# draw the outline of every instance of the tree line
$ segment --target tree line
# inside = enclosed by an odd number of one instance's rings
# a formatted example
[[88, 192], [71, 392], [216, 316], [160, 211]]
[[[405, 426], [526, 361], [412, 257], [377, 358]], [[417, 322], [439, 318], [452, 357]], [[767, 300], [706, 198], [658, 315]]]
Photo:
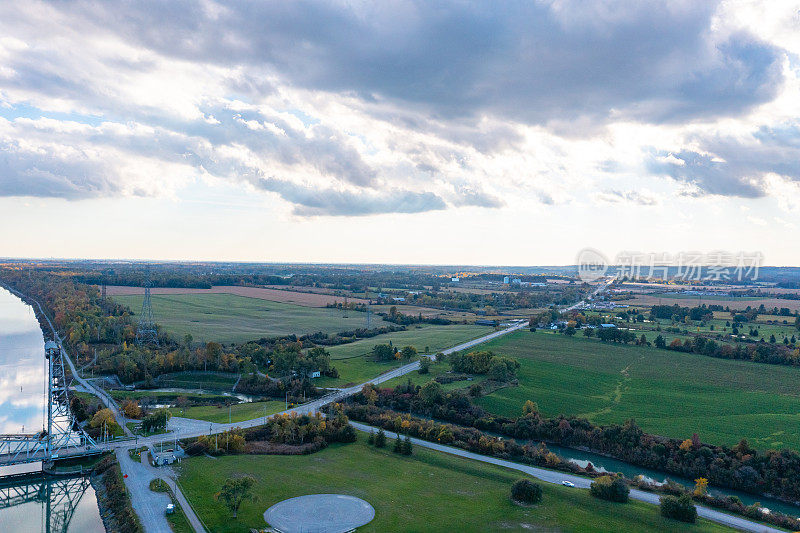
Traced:
[[562, 416], [547, 418], [529, 405], [522, 417], [512, 418], [490, 414], [472, 402], [470, 397], [461, 390], [437, 395], [427, 395], [422, 387], [406, 384], [393, 389], [379, 389], [369, 385], [351, 399], [353, 403], [368, 407], [414, 413], [472, 428], [526, 441], [543, 441], [574, 448], [584, 448], [637, 465], [692, 479], [703, 477], [713, 484], [755, 494], [767, 494], [786, 501], [800, 501], [800, 454], [791, 450], [772, 450], [762, 453], [754, 449], [744, 440], [732, 447], [703, 443], [696, 435], [684, 440], [670, 438], [644, 433], [632, 419], [623, 424], [598, 426], [583, 418]]

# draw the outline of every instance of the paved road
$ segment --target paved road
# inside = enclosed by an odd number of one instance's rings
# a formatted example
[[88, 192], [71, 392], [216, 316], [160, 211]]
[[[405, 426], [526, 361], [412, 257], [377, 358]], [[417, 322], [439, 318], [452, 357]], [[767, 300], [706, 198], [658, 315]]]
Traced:
[[[44, 317], [53, 333], [55, 341], [63, 352], [64, 358], [70, 369], [73, 379], [91, 393], [95, 395], [113, 412], [116, 419], [123, 421], [122, 428], [126, 435], [133, 435], [129, 428], [124, 423], [125, 418], [122, 415], [113, 399], [107, 392], [94, 385], [80, 376], [70, 356], [63, 346], [61, 338], [47, 315], [44, 311], [40, 303], [36, 300], [29, 298], [36, 304], [39, 309], [41, 315]], [[23, 296], [22, 294], [15, 290], [10, 289], [18, 295]]]
[[[147, 532], [171, 531], [162, 510], [170, 500], [167, 495], [150, 491], [148, 482], [156, 477], [166, 478], [187, 515], [196, 531], [205, 531], [192, 509], [171, 476], [165, 476], [149, 465], [137, 464], [130, 459], [127, 450], [134, 446], [225, 431], [237, 427], [246, 428], [264, 424], [264, 417], [231, 424], [221, 424], [177, 417], [173, 417], [168, 424], [171, 434], [141, 438], [134, 441], [111, 443], [107, 447], [115, 450], [123, 472], [129, 474], [125, 484], [130, 488], [134, 509], [141, 518]], [[416, 445], [475, 460], [493, 464], [527, 473], [544, 481], [557, 484], [566, 479], [581, 488], [588, 488], [591, 481], [587, 478], [540, 468], [473, 453], [461, 449], [412, 438], [412, 442]], [[340, 390], [316, 400], [283, 412], [309, 413], [321, 410], [327, 404], [338, 401], [356, 393], [367, 383], [378, 384], [406, 374], [419, 368], [419, 361], [399, 367], [360, 385]], [[781, 530], [701, 506], [697, 506], [699, 516], [724, 525], [751, 532], [781, 533]], [[510, 327], [442, 351], [447, 354], [470, 348], [527, 326], [527, 321], [519, 321]], [[633, 489], [630, 494], [631, 498], [658, 505], [659, 495]], [[98, 390], [78, 376], [68, 355], [67, 360], [78, 382], [89, 390]], [[363, 431], [378, 429], [352, 421], [354, 427]], [[597, 295], [608, 287], [612, 280], [600, 286], [592, 294]], [[583, 301], [564, 309], [569, 311], [580, 305]], [[102, 399], [106, 391], [99, 391]], [[396, 436], [388, 431], [390, 437]], [[112, 399], [110, 404], [116, 407]]]
[[[615, 281], [615, 277], [611, 277], [600, 283], [600, 284], [590, 295], [592, 298], [604, 291]], [[573, 310], [583, 305], [588, 301], [588, 297], [566, 308], [562, 309], [561, 313], [565, 313]]]
[[[493, 464], [526, 473], [548, 483], [560, 484], [565, 480], [572, 482], [579, 488], [589, 488], [591, 480], [583, 477], [522, 464], [478, 454], [457, 448], [414, 438], [410, 438], [413, 444], [419, 446], [474, 460]], [[784, 533], [783, 530], [778, 529], [702, 506], [697, 506], [698, 516], [741, 530], [762, 533]], [[634, 489], [630, 493], [630, 498], [659, 505], [659, 495]], [[351, 425], [357, 429], [367, 432], [377, 430], [378, 428], [356, 422], [351, 421]], [[397, 434], [386, 431], [387, 437], [395, 438]]]
[[154, 492], [149, 487], [150, 481], [163, 476], [161, 472], [141, 462], [136, 462], [129, 457], [128, 449], [116, 449], [116, 456], [123, 474], [128, 476], [124, 480], [130, 494], [132, 506], [139, 518], [146, 533], [171, 533], [172, 531], [166, 518], [165, 512], [167, 504], [172, 503], [168, 493]]

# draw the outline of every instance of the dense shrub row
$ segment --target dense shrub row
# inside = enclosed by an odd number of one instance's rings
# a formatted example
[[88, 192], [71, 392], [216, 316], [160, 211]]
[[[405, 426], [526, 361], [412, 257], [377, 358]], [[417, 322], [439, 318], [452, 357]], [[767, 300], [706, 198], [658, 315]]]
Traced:
[[186, 451], [189, 455], [209, 454], [214, 455], [248, 453], [302, 454], [315, 452], [334, 442], [354, 442], [356, 438], [355, 430], [349, 424], [349, 420], [340, 406], [334, 405], [331, 409], [331, 414], [326, 419], [318, 413], [311, 415], [298, 415], [294, 413], [283, 415], [276, 415], [268, 420], [267, 424], [247, 429], [236, 429], [216, 435], [201, 436], [187, 444]]
[[136, 514], [131, 505], [130, 497], [125, 486], [121, 471], [114, 454], [104, 457], [94, 468], [92, 481], [95, 486], [102, 518], [107, 530], [123, 533], [140, 533], [144, 531]]
[[644, 433], [632, 419], [621, 425], [598, 426], [582, 418], [560, 416], [548, 419], [533, 411], [515, 419], [491, 415], [480, 407], [473, 404], [467, 395], [459, 391], [437, 395], [425, 395], [421, 387], [405, 385], [393, 389], [375, 389], [369, 386], [352, 398], [354, 402], [373, 405], [404, 412], [413, 412], [469, 427], [526, 441], [544, 441], [575, 448], [584, 448], [634, 464], [691, 479], [706, 477], [711, 484], [757, 494], [763, 494], [792, 502], [800, 501], [800, 454], [790, 450], [759, 452], [751, 448], [745, 440], [732, 448], [702, 443], [696, 435], [683, 441]]
[[[420, 418], [371, 405], [350, 405], [344, 410], [350, 418], [387, 430], [410, 435], [421, 439], [450, 445], [481, 454], [597, 478], [610, 477], [595, 470], [590, 464], [583, 468], [572, 462], [564, 460], [549, 450], [544, 442], [520, 444], [516, 439], [500, 438], [477, 429]], [[763, 513], [758, 505], [744, 507], [736, 497], [719, 498], [703, 494], [693, 496], [698, 502], [793, 530], [800, 530], [800, 520], [777, 512]], [[623, 484], [630, 483], [642, 489], [676, 496], [687, 495], [693, 497], [684, 487], [676, 483], [669, 483], [664, 486], [653, 485], [640, 480], [629, 481], [617, 476], [611, 480], [609, 490], [594, 489], [598, 498], [600, 492], [612, 498], [618, 498], [622, 502]]]

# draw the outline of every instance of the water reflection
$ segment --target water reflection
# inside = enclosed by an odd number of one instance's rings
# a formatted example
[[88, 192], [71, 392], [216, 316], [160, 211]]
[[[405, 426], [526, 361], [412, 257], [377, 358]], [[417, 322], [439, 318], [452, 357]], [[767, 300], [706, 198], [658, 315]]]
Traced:
[[9, 532], [83, 533], [101, 533], [105, 531], [96, 502], [95, 493], [86, 477], [63, 477], [55, 478], [33, 477], [11, 483], [0, 483], [0, 531]]
[[4, 289], [0, 288], [0, 370], [0, 433], [34, 433], [43, 429], [46, 373], [43, 336], [32, 308]]
[[[0, 288], [0, 433], [34, 433], [43, 429], [46, 390], [45, 385], [47, 372], [42, 333], [32, 308], [4, 289]], [[45, 477], [41, 476], [18, 479], [0, 478], [0, 532], [10, 532], [95, 533], [104, 532], [94, 491], [85, 477]], [[40, 468], [41, 464], [0, 467], [0, 475]]]

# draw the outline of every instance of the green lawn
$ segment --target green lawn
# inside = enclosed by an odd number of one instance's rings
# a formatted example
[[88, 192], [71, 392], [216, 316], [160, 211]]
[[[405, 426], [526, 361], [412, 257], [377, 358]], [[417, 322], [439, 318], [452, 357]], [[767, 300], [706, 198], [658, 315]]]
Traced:
[[[417, 371], [392, 379], [380, 385], [380, 387], [394, 387], [406, 383], [410, 380], [412, 384], [421, 386], [433, 380], [438, 376], [445, 375], [450, 371], [450, 366], [445, 363], [442, 362], [431, 364], [428, 374], [421, 374]], [[476, 383], [483, 383], [488, 378], [485, 376], [477, 375], [468, 380], [458, 381], [442, 385], [443, 390], [449, 390], [462, 388], [466, 388]]]
[[[292, 334], [300, 335], [317, 332], [333, 333], [365, 327], [366, 314], [352, 311], [346, 319], [342, 310], [310, 307], [227, 294], [181, 294], [177, 295], [151, 295], [154, 320], [181, 341], [187, 333], [191, 334], [196, 342], [214, 341], [223, 343], [244, 342], [261, 338]], [[136, 313], [140, 312], [143, 296], [137, 295], [118, 295], [113, 297], [116, 301], [129, 307]], [[372, 315], [372, 328], [389, 324], [380, 317]]]
[[118, 402], [128, 399], [139, 401], [140, 403], [145, 400], [152, 400], [156, 403], [169, 403], [173, 402], [179, 397], [184, 397], [193, 401], [210, 401], [223, 403], [232, 399], [232, 397], [219, 394], [211, 394], [189, 393], [159, 391], [145, 390], [129, 391], [121, 390], [111, 390], [109, 394]]
[[[211, 458], [199, 457], [183, 460], [179, 467], [181, 488], [212, 532], [237, 532], [266, 527], [262, 514], [268, 507], [287, 498], [316, 493], [343, 493], [364, 499], [376, 509], [375, 520], [360, 528], [358, 532], [411, 531], [441, 532], [502, 531], [620, 531], [630, 532], [669, 531], [680, 532], [732, 531], [704, 520], [692, 526], [661, 518], [657, 506], [643, 503], [614, 504], [593, 498], [584, 490], [542, 483], [544, 500], [536, 506], [523, 507], [513, 504], [509, 498], [510, 485], [524, 474], [502, 468], [416, 447], [412, 457], [400, 457], [387, 449], [379, 450], [366, 445], [364, 435], [360, 434], [358, 443], [332, 446], [315, 454], [304, 456], [266, 456], [246, 455]], [[255, 491], [260, 500], [243, 503], [236, 520], [214, 496], [225, 478], [246, 473], [257, 479]]]
[[487, 326], [463, 325], [425, 325], [418, 327], [410, 327], [405, 331], [384, 334], [350, 343], [326, 348], [331, 354], [332, 362], [341, 376], [337, 379], [321, 378], [314, 381], [316, 385], [322, 387], [340, 387], [363, 382], [401, 365], [401, 362], [379, 363], [368, 360], [368, 356], [375, 345], [392, 343], [396, 347], [401, 348], [408, 345], [413, 346], [423, 353], [427, 347], [431, 354], [492, 332], [494, 328]]
[[160, 387], [180, 388], [193, 389], [230, 391], [238, 379], [240, 374], [231, 373], [215, 372], [186, 371], [163, 374], [159, 375], [156, 379], [156, 384]]
[[566, 414], [584, 416], [597, 423], [621, 423], [632, 416], [645, 431], [677, 438], [688, 438], [696, 431], [705, 442], [732, 445], [744, 437], [760, 449], [788, 447], [800, 451], [800, 368], [725, 360], [652, 348], [606, 344], [596, 340], [537, 332], [522, 331], [493, 341], [484, 346], [500, 354], [517, 358], [522, 365], [518, 373], [520, 386], [501, 389], [478, 401], [492, 412], [514, 416], [520, 414], [525, 400], [535, 400], [545, 415]]
[[[285, 402], [272, 400], [271, 401], [243, 403], [232, 405], [230, 407], [230, 422], [239, 422], [265, 416], [265, 406], [266, 408], [266, 415], [271, 415], [285, 410]], [[229, 422], [229, 408], [225, 406], [194, 406], [185, 408], [174, 407], [169, 409], [173, 416], [177, 416], [201, 420], [218, 423], [225, 423]]]

